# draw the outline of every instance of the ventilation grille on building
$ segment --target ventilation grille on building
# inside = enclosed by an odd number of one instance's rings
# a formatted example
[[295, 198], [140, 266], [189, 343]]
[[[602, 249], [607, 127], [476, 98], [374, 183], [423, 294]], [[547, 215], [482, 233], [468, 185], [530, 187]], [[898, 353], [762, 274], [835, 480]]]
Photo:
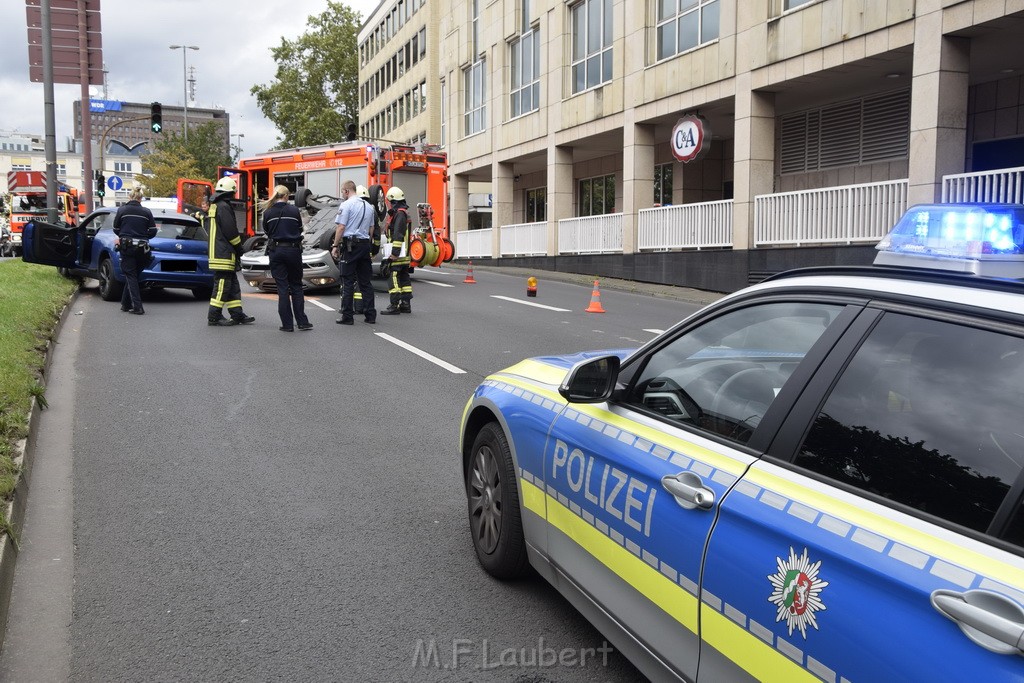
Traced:
[[782, 117], [780, 135], [780, 169], [783, 174], [799, 173], [859, 164], [908, 158], [909, 146], [910, 90], [904, 90], [830, 105], [819, 109], [789, 114]]

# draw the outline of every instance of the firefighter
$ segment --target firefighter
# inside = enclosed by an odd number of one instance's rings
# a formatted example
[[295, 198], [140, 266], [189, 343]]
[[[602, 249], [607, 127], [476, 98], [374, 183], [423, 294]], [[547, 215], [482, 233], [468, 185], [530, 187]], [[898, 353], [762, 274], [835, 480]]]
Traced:
[[[234, 213], [230, 203], [237, 189], [236, 181], [228, 177], [222, 177], [216, 184], [210, 203], [208, 226], [209, 232], [209, 268], [214, 274], [214, 283], [208, 316], [208, 324], [212, 326], [226, 326], [254, 323], [256, 318], [245, 314], [242, 308], [240, 285], [236, 273], [241, 269], [242, 241], [237, 229]], [[224, 318], [221, 311], [225, 306], [231, 318]]]
[[382, 315], [397, 315], [401, 313], [411, 313], [412, 286], [409, 272], [410, 264], [409, 249], [411, 230], [411, 225], [404, 193], [399, 187], [393, 186], [385, 194], [390, 207], [388, 211], [389, 221], [387, 232], [391, 245], [391, 253], [384, 258], [390, 261], [390, 304], [387, 309], [381, 312]]

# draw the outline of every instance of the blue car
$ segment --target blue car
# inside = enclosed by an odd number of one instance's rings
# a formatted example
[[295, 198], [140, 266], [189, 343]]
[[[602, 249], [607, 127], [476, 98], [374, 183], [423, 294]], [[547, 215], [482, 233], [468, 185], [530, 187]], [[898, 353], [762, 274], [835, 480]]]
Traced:
[[[23, 238], [23, 261], [55, 266], [68, 274], [98, 279], [100, 295], [105, 301], [120, 301], [125, 279], [121, 269], [119, 252], [114, 248], [116, 237], [112, 229], [116, 207], [103, 207], [91, 213], [77, 226], [54, 225], [38, 221], [26, 225]], [[149, 241], [153, 258], [140, 275], [140, 287], [144, 289], [175, 288], [191, 290], [196, 299], [208, 299], [212, 293], [213, 275], [208, 267], [208, 233], [199, 221], [188, 215], [167, 211], [154, 211], [154, 217], [157, 227], [157, 235]]]

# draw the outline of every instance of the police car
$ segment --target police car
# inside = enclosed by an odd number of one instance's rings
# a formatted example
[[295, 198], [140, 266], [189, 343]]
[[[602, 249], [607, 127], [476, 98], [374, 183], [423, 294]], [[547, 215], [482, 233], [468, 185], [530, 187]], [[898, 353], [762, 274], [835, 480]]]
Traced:
[[1024, 206], [931, 205], [913, 207], [881, 243], [874, 267], [804, 269], [783, 274], [721, 299], [635, 351], [532, 358], [488, 377], [470, 397], [461, 424], [461, 452], [473, 544], [482, 567], [499, 579], [520, 576], [532, 565], [647, 675], [656, 680], [994, 681], [1024, 678], [1024, 221]]

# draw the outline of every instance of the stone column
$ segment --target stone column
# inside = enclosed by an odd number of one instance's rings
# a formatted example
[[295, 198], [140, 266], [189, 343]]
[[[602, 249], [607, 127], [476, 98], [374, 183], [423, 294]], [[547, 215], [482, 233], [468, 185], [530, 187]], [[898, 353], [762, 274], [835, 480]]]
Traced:
[[775, 105], [774, 94], [751, 91], [751, 78], [748, 72], [736, 76], [735, 117], [734, 184], [734, 210], [733, 249], [751, 249], [754, 243], [754, 196], [774, 192], [775, 122]]
[[558, 252], [557, 236], [558, 232], [558, 220], [573, 217], [573, 211], [575, 187], [573, 176], [573, 153], [572, 148], [553, 145], [548, 147], [547, 211], [548, 233], [548, 256], [556, 256]]
[[505, 162], [497, 162], [492, 165], [492, 256], [496, 258], [500, 257], [500, 237], [501, 227], [513, 223], [514, 181], [514, 169], [513, 164]]
[[654, 129], [650, 124], [634, 123], [633, 117], [636, 110], [632, 107], [625, 110], [623, 172], [623, 254], [629, 254], [638, 252], [638, 210], [653, 206], [654, 188]]
[[449, 184], [450, 206], [450, 238], [456, 243], [456, 255], [460, 254], [457, 239], [457, 232], [469, 230], [468, 201], [468, 195], [469, 183], [468, 176], [460, 174], [450, 175]]
[[970, 54], [970, 38], [942, 36], [942, 12], [940, 8], [936, 11], [918, 17], [915, 23], [914, 55], [911, 106], [908, 205], [938, 202], [941, 198], [942, 175], [965, 172], [966, 140]]

